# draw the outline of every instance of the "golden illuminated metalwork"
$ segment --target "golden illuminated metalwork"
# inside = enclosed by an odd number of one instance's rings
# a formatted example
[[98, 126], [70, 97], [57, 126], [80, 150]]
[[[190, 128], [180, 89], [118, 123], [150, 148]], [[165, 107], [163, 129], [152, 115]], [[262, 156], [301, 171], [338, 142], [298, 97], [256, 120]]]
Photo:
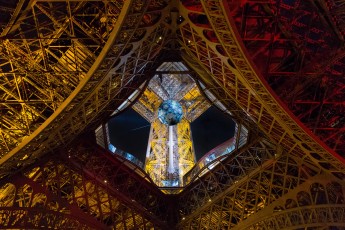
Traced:
[[[343, 1], [279, 1], [157, 0], [153, 1], [131, 0], [122, 1], [80, 0], [0, 0], [0, 68], [0, 225], [5, 228], [20, 229], [24, 228], [129, 229], [174, 228], [187, 229], [341, 229], [345, 226], [344, 187], [345, 169], [343, 156], [336, 153], [344, 153], [343, 83], [344, 61], [344, 18], [342, 12]], [[156, 187], [148, 175], [137, 166], [94, 145], [83, 141], [97, 127], [104, 124], [115, 109], [119, 111], [132, 103], [140, 92], [147, 81], [159, 71], [157, 63], [173, 61], [178, 63], [182, 59], [193, 72], [193, 77], [213, 104], [222, 103], [222, 110], [229, 112], [239, 124], [248, 128], [248, 143], [207, 165], [201, 165], [187, 186], [176, 195], [166, 196]], [[148, 91], [145, 96], [154, 100], [144, 100], [146, 111], [142, 115], [152, 122], [155, 131], [153, 136], [158, 139], [159, 124], [155, 124], [153, 108], [160, 103]], [[187, 121], [182, 121], [183, 128], [175, 132], [181, 134], [183, 145], [189, 151]], [[288, 91], [279, 82], [287, 76], [299, 85], [291, 84], [296, 90]], [[285, 95], [295, 99], [291, 105], [284, 105], [276, 95]], [[166, 151], [166, 147], [155, 145], [153, 155], [166, 165], [168, 161], [159, 158], [158, 151]], [[307, 112], [293, 115], [287, 108], [305, 111], [303, 102], [310, 107]], [[192, 105], [189, 111], [197, 116], [203, 108], [195, 110]], [[186, 155], [186, 169], [193, 159]], [[191, 93], [190, 100], [198, 100], [199, 96]], [[158, 95], [165, 100], [167, 96], [162, 90]], [[267, 82], [268, 77], [279, 80]], [[194, 92], [191, 88], [185, 88], [186, 92]], [[315, 93], [308, 94], [316, 86]]]
[[168, 173], [167, 168], [168, 170], [168, 153], [169, 149], [168, 144], [168, 126], [163, 124], [156, 118], [151, 124], [149, 141], [145, 165], [145, 170], [150, 176], [155, 183], [160, 186], [163, 186], [163, 180], [167, 179], [166, 177]]
[[[195, 159], [190, 127], [190, 123], [203, 113], [210, 105], [207, 101], [201, 94], [196, 84], [191, 78], [185, 65], [180, 62], [164, 62], [156, 69], [156, 74], [149, 83], [148, 87], [138, 101], [132, 106], [135, 110], [151, 123], [150, 136], [146, 155], [145, 170], [151, 177], [156, 184], [161, 187], [174, 187], [183, 185], [183, 175], [189, 171], [195, 164]], [[184, 118], [177, 125], [169, 126], [162, 124], [157, 115], [158, 108], [163, 101], [171, 99], [175, 100], [182, 104], [184, 112]]]

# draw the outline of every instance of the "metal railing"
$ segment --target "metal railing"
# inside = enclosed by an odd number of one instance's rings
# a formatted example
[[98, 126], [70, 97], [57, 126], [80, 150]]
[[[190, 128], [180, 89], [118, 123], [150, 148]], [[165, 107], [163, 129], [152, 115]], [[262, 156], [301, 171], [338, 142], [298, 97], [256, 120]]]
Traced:
[[225, 157], [225, 156], [230, 154], [241, 147], [247, 142], [248, 134], [248, 130], [244, 126], [236, 124], [235, 131], [235, 136], [226, 141], [210, 151], [201, 158], [192, 169], [183, 176], [183, 187], [194, 181], [197, 176], [200, 177], [213, 168], [219, 163], [220, 157], [222, 161]]

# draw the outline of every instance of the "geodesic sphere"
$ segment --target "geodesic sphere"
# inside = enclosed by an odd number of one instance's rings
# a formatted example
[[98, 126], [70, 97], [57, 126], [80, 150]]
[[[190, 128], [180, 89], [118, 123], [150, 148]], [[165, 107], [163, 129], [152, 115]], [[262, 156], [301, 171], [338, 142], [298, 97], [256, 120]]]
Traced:
[[158, 112], [158, 117], [160, 121], [164, 124], [171, 126], [171, 125], [175, 125], [180, 122], [183, 116], [183, 111], [182, 107], [179, 102], [178, 102], [174, 100], [167, 100], [163, 102], [162, 103], [159, 107]]

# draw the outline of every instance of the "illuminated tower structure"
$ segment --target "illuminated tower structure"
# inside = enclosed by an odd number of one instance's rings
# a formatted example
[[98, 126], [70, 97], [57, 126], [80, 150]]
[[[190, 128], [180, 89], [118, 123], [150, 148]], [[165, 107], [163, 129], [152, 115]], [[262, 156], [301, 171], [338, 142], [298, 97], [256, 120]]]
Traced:
[[[0, 80], [0, 226], [5, 229], [244, 229], [344, 229], [345, 223], [345, 51], [345, 21], [343, 0], [316, 0], [312, 1], [290, 0], [275, 1], [250, 0], [207, 0], [159, 0], [153, 1], [125, 0], [0, 0]], [[195, 74], [195, 78], [204, 83], [204, 91], [209, 91], [228, 109], [239, 124], [248, 127], [249, 139], [245, 146], [235, 149], [234, 154], [223, 157], [216, 167], [205, 167], [196, 172], [196, 179], [175, 196], [163, 194], [140, 168], [94, 144], [88, 138], [99, 125], [105, 124], [115, 109], [121, 111], [136, 99], [156, 68], [155, 64], [172, 44], [176, 44], [175, 51]], [[152, 108], [157, 109], [162, 101], [149, 99], [145, 103], [158, 103]]]
[[[179, 62], [163, 62], [157, 70], [156, 75], [152, 78], [143, 94], [135, 104], [133, 108], [147, 120], [151, 123], [150, 134], [146, 155], [145, 170], [156, 184], [161, 187], [172, 187], [181, 186], [183, 181], [182, 176], [194, 166], [195, 160], [190, 124], [192, 122], [210, 107], [209, 103], [201, 94], [196, 84], [189, 74], [191, 74], [183, 63]], [[175, 102], [181, 105], [183, 109], [183, 115], [181, 120], [176, 124], [166, 124], [159, 119], [158, 114], [159, 106], [164, 102]]]

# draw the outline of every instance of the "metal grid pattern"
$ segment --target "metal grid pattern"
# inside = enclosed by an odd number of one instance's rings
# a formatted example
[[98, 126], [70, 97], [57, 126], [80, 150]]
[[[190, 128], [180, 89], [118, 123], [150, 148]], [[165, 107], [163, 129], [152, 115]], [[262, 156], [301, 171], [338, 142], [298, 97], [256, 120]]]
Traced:
[[[106, 43], [102, 45], [103, 49], [94, 61], [92, 66], [71, 95], [60, 105], [58, 110], [51, 115], [47, 121], [37, 128], [35, 132], [24, 140], [18, 147], [5, 155], [0, 160], [3, 167], [2, 176], [14, 172], [16, 167], [20, 167], [34, 161], [37, 158], [44, 152], [50, 151], [60, 145], [65, 145], [88, 126], [99, 123], [103, 117], [108, 115], [112, 112], [109, 108], [118, 106], [123, 101], [137, 88], [147, 79], [141, 76], [145, 66], [153, 64], [143, 60], [154, 59], [158, 53], [162, 46], [162, 39], [158, 38], [166, 33], [166, 29], [159, 24], [163, 19], [159, 17], [160, 13], [156, 9], [162, 9], [167, 5], [163, 2], [154, 2], [150, 5], [148, 1], [143, 2], [137, 1], [126, 1], [123, 9], [120, 14], [119, 18], [114, 25]], [[150, 20], [145, 19], [149, 16]]]
[[39, 228], [55, 227], [80, 229], [87, 229], [87, 226], [93, 229], [107, 229], [111, 227], [118, 229], [128, 228], [136, 229], [156, 227], [160, 228], [165, 226], [167, 212], [165, 208], [161, 206], [164, 202], [163, 194], [153, 185], [150, 179], [143, 179], [144, 172], [132, 163], [120, 157], [115, 157], [101, 148], [94, 144], [82, 143], [67, 151], [71, 155], [67, 156], [63, 154], [33, 167], [25, 173], [25, 176], [17, 176], [1, 187], [0, 212], [2, 217], [1, 227], [13, 227], [17, 226]]
[[[168, 228], [166, 224], [176, 225], [181, 229], [219, 229], [223, 228], [274, 229], [308, 228], [313, 229], [344, 229], [344, 162], [335, 152], [342, 154], [344, 149], [343, 121], [343, 35], [344, 27], [342, 9], [343, 1], [283, 1], [261, 0], [239, 1], [123, 1], [24, 1], [8, 4], [1, 3], [1, 47], [0, 52], [2, 101], [0, 138], [2, 155], [1, 159], [0, 212], [2, 226], [21, 228], [25, 226], [35, 228], [74, 226], [81, 229], [124, 228]], [[87, 144], [66, 148], [67, 144], [84, 130], [89, 130], [98, 126], [137, 88], [150, 78], [157, 67], [153, 63], [165, 47], [181, 49], [182, 58], [203, 82], [205, 92], [212, 92], [214, 101], [221, 101], [239, 123], [249, 128], [249, 143], [231, 156], [218, 159], [218, 164], [189, 185], [178, 195], [165, 196], [155, 187], [146, 174], [126, 160], [116, 160], [102, 149], [92, 148]], [[170, 15], [169, 9], [179, 10], [178, 18]], [[56, 156], [46, 160], [41, 155], [48, 152]], [[70, 152], [71, 158], [59, 156]], [[170, 29], [179, 26], [176, 34]], [[316, 138], [315, 133], [328, 147]], [[287, 106], [297, 117], [287, 111]], [[72, 218], [77, 213], [79, 220]], [[178, 20], [171, 24], [171, 18]], [[57, 12], [51, 13], [53, 7]]]
[[[16, 21], [4, 28], [1, 34], [1, 49], [0, 53], [1, 65], [1, 118], [1, 158], [35, 131], [62, 103], [85, 77], [110, 34], [109, 28], [113, 28], [118, 20], [124, 3], [120, 1], [114, 3], [106, 4], [100, 1], [90, 2], [82, 1], [64, 2], [39, 1], [33, 4], [23, 4], [21, 9], [16, 9], [17, 16], [13, 14], [12, 18], [18, 17]], [[105, 12], [101, 16], [97, 11]]]
[[[242, 46], [236, 33], [231, 25], [232, 21], [228, 14], [228, 8], [218, 1], [209, 1], [206, 3], [202, 2], [206, 13], [202, 12], [202, 6], [199, 14], [203, 15], [209, 19], [201, 25], [196, 22], [183, 22], [180, 31], [183, 45], [188, 52], [188, 57], [192, 56], [199, 66], [211, 75], [216, 82], [232, 100], [240, 108], [244, 110], [247, 114], [265, 134], [269, 136], [290, 153], [300, 157], [307, 155], [316, 162], [322, 165], [327, 165], [324, 169], [336, 173], [341, 173], [344, 169], [342, 159], [334, 152], [327, 148], [307, 130], [302, 128], [299, 121], [289, 114], [272, 94], [270, 89], [255, 71]], [[191, 17], [187, 9], [181, 13], [184, 18]], [[205, 34], [213, 34], [214, 38], [210, 40]]]
[[[194, 166], [195, 162], [194, 149], [192, 143], [190, 127], [190, 123], [207, 110], [210, 106], [206, 98], [202, 96], [195, 82], [191, 77], [191, 72], [182, 62], [162, 62], [156, 70], [154, 76], [149, 82], [147, 88], [137, 102], [133, 105], [133, 109], [143, 116], [147, 120], [151, 123], [150, 134], [146, 156], [145, 169], [157, 185], [161, 187], [176, 187], [183, 186], [183, 175], [187, 172]], [[182, 105], [184, 117], [177, 125], [169, 128], [158, 119], [158, 109], [161, 103], [166, 100], [176, 100]]]
[[[344, 219], [335, 217], [342, 212], [344, 204], [343, 191], [343, 182], [335, 177], [325, 173], [314, 164], [288, 155], [283, 152], [277, 155], [277, 151], [270, 143], [257, 141], [238, 156], [223, 162], [189, 188], [180, 198], [184, 199], [180, 203], [183, 211], [180, 217], [182, 221], [179, 225], [181, 229], [224, 228], [246, 229], [253, 225], [253, 229], [265, 229], [282, 227], [282, 229], [295, 225], [304, 224], [308, 226], [329, 224], [331, 227], [332, 223], [340, 227]], [[323, 217], [328, 214], [321, 214], [326, 211], [337, 210], [329, 223]], [[279, 219], [291, 219], [290, 212], [295, 213], [297, 220], [292, 219], [288, 222], [281, 223]], [[312, 215], [314, 209], [318, 211], [316, 215]], [[310, 218], [305, 222], [306, 218], [308, 213]], [[329, 194], [325, 194], [325, 186]], [[295, 202], [289, 198], [294, 196]], [[240, 162], [242, 158], [246, 163]], [[278, 220], [273, 218], [279, 216]], [[302, 208], [297, 210], [297, 206]]]
[[249, 1], [233, 10], [232, 17], [245, 47], [250, 57], [269, 85], [282, 101], [306, 127], [316, 135], [333, 150], [344, 157], [344, 129], [345, 119], [343, 115], [344, 111], [344, 80], [343, 76], [344, 62], [344, 30], [343, 1], [330, 1]]

